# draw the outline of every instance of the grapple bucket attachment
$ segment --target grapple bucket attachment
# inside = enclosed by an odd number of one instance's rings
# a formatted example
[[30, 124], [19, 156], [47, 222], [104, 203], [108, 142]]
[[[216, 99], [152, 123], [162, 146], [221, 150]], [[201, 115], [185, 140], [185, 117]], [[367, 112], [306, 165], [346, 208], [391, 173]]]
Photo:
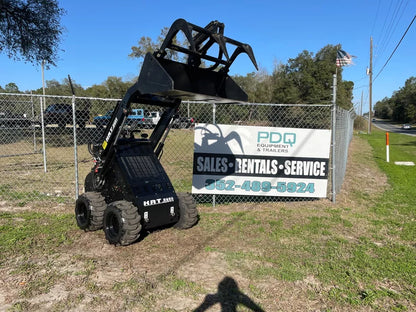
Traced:
[[[256, 61], [252, 49], [248, 45], [223, 36], [224, 24], [214, 21], [210, 23], [204, 28], [189, 23], [182, 19], [178, 19], [172, 25], [160, 49], [153, 53], [148, 53], [145, 57], [137, 84], [140, 94], [152, 94], [174, 98], [203, 101], [214, 101], [218, 103], [244, 102], [248, 100], [246, 93], [236, 84], [228, 74], [229, 68], [239, 54], [246, 53], [257, 69]], [[181, 53], [188, 57], [184, 63], [167, 58], [168, 50]], [[182, 31], [189, 46], [185, 47], [175, 44], [178, 31]], [[219, 54], [213, 57], [207, 53], [213, 50]], [[231, 56], [227, 50], [231, 47], [235, 48]], [[204, 62], [211, 62], [209, 68]]]

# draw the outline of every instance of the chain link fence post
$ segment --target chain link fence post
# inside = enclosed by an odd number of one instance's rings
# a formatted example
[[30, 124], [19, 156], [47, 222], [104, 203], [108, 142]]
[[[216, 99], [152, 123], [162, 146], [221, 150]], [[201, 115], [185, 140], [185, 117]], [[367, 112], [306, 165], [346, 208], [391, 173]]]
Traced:
[[332, 202], [335, 203], [336, 201], [336, 187], [335, 182], [336, 164], [335, 160], [336, 154], [335, 152], [336, 148], [336, 104], [337, 78], [337, 74], [333, 74], [333, 98], [332, 105], [333, 103], [332, 112], [332, 141], [331, 145], [332, 155]]
[[79, 188], [78, 169], [78, 157], [77, 136], [77, 126], [76, 128], [77, 123], [76, 110], [76, 106], [75, 95], [72, 95], [72, 107], [73, 127], [73, 132], [74, 152], [74, 159], [75, 187], [75, 199], [78, 199], [79, 193]]
[[44, 173], [48, 172], [47, 171], [47, 166], [46, 149], [45, 130], [44, 117], [43, 112], [44, 114], [44, 110], [43, 103], [45, 98], [44, 97], [40, 97], [40, 114], [41, 118], [40, 122], [41, 124], [42, 142], [42, 151], [43, 157]]
[[[212, 106], [212, 119], [213, 124], [216, 124], [216, 103], [213, 103]], [[214, 209], [216, 205], [216, 196], [214, 193], [212, 196], [212, 205]]]

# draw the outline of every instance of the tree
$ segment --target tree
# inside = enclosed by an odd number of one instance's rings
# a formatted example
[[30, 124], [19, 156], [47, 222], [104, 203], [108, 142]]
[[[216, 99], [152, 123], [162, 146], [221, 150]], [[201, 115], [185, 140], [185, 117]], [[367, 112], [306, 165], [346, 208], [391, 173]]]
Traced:
[[59, 7], [57, 0], [0, 0], [0, 52], [6, 53], [8, 57], [17, 60], [23, 59], [24, 61], [39, 64], [44, 60], [47, 65], [56, 65], [58, 46], [60, 42], [63, 29], [60, 24], [60, 18], [64, 14], [64, 10]]
[[405, 81], [405, 86], [394, 92], [391, 98], [385, 98], [381, 101], [377, 102], [375, 106], [375, 115], [381, 118], [390, 118], [394, 120], [400, 122], [414, 122], [416, 119], [416, 77], [411, 77]]
[[287, 66], [288, 65], [280, 64], [275, 67], [272, 78], [273, 82], [273, 89], [272, 102], [282, 104], [294, 103], [298, 103], [300, 96], [300, 92], [294, 81], [289, 77]]
[[121, 77], [109, 76], [102, 84], [98, 85], [94, 85], [88, 88], [86, 92], [88, 96], [104, 98], [112, 98], [119, 99], [123, 98], [128, 89], [132, 85], [131, 81], [124, 82]]
[[[314, 56], [312, 52], [306, 51], [301, 52], [296, 58], [289, 59], [287, 64], [280, 64], [276, 66], [273, 75], [273, 94], [272, 101], [276, 103], [292, 103], [296, 104], [321, 103], [330, 103], [332, 99], [332, 81], [336, 68], [335, 63], [336, 57], [336, 53], [340, 46], [327, 45], [323, 48]], [[339, 68], [337, 78], [337, 105], [348, 110], [352, 107], [352, 97], [353, 81], [342, 81], [342, 68]]]
[[272, 96], [272, 81], [270, 76], [265, 69], [261, 69], [257, 72], [249, 73], [245, 76], [236, 75], [232, 77], [235, 82], [247, 93], [249, 102], [266, 103], [270, 103]]
[[150, 37], [146, 37], [144, 36], [139, 39], [138, 44], [137, 46], [132, 46], [131, 48], [132, 52], [128, 55], [131, 58], [144, 58], [144, 57], [148, 52], [152, 52], [156, 50], [157, 49], [159, 45], [153, 41]]
[[110, 96], [108, 91], [106, 87], [102, 84], [98, 85], [94, 84], [93, 86], [87, 88], [86, 90], [87, 96], [99, 98], [109, 98]]
[[[159, 49], [165, 38], [169, 30], [169, 27], [164, 27], [161, 31], [161, 33], [156, 40], [155, 42], [149, 37], [144, 36], [139, 39], [137, 46], [131, 46], [132, 52], [128, 56], [131, 58], [144, 58], [148, 52], [153, 52]], [[181, 46], [185, 46], [187, 41], [186, 39], [182, 38], [178, 32], [177, 37], [173, 38], [172, 43]], [[178, 52], [168, 49], [166, 58], [174, 60], [179, 60]]]
[[15, 83], [11, 82], [11, 83], [6, 84], [4, 90], [7, 93], [18, 93], [20, 92], [18, 87]]
[[112, 98], [123, 98], [126, 93], [128, 89], [132, 84], [131, 82], [123, 82], [121, 77], [111, 76], [109, 76], [105, 82], [103, 84], [107, 89], [109, 92], [109, 97]]
[[392, 109], [391, 100], [388, 98], [386, 97], [382, 100], [377, 102], [374, 107], [375, 115], [376, 117], [384, 119], [391, 119], [392, 117], [393, 110]]
[[[49, 95], [69, 96], [72, 95], [72, 90], [68, 78], [62, 79], [62, 83], [54, 79], [46, 81], [45, 93]], [[82, 86], [78, 84], [73, 80], [72, 79], [72, 83], [74, 90], [74, 92], [76, 96], [85, 96], [86, 94]], [[43, 90], [44, 89], [40, 88], [34, 91], [35, 94], [43, 94]]]

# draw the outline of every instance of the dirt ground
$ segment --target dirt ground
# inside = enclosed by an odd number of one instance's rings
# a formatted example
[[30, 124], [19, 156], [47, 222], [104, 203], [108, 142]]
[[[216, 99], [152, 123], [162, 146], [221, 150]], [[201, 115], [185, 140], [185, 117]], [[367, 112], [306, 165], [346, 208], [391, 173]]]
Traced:
[[[362, 185], [371, 185], [370, 193], [377, 188], [381, 193], [387, 184], [385, 176], [379, 172], [375, 164], [363, 167], [359, 157], [371, 157], [371, 148], [354, 138], [351, 145], [347, 173], [343, 189], [335, 205], [328, 200], [309, 202], [241, 204], [210, 206], [199, 205], [198, 208], [202, 216], [197, 226], [185, 231], [180, 231], [170, 228], [150, 233], [142, 237], [139, 242], [126, 247], [117, 247], [107, 244], [102, 231], [85, 233], [74, 226], [67, 235], [71, 241], [50, 251], [38, 245], [32, 254], [20, 254], [5, 261], [0, 268], [0, 311], [330, 311], [367, 311], [368, 307], [357, 306], [353, 309], [327, 300], [328, 285], [324, 285], [312, 275], [299, 280], [290, 281], [266, 274], [256, 278], [247, 273], [245, 268], [256, 265], [254, 258], [232, 261], [224, 250], [231, 248], [237, 253], [239, 249], [258, 254], [266, 253], [267, 246], [248, 244], [235, 237], [235, 226], [240, 220], [242, 211], [271, 214], [280, 209], [296, 210], [318, 214], [325, 209], [333, 207], [351, 207], [358, 210], [366, 206], [364, 202], [353, 200], [349, 194], [358, 190], [363, 193]], [[35, 207], [41, 211], [57, 214], [73, 214], [73, 206], [68, 204], [58, 204], [53, 206]], [[0, 211], [23, 211], [34, 207], [12, 207], [6, 202], [0, 202]], [[251, 233], [247, 233], [247, 241], [255, 239]], [[299, 214], [299, 219], [304, 218], [306, 214]], [[292, 223], [300, 220], [285, 220]]]

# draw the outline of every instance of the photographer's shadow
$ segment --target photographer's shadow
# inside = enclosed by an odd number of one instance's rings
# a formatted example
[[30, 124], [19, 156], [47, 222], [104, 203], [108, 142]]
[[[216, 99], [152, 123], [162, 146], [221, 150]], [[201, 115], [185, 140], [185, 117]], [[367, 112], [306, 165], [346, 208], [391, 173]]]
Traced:
[[221, 304], [221, 312], [236, 312], [237, 306], [240, 304], [251, 310], [255, 312], [263, 312], [265, 311], [246, 295], [239, 290], [237, 283], [233, 278], [226, 276], [218, 285], [218, 292], [215, 294], [208, 294], [205, 298], [201, 305], [196, 308], [193, 312], [202, 312], [207, 310], [216, 304]]

